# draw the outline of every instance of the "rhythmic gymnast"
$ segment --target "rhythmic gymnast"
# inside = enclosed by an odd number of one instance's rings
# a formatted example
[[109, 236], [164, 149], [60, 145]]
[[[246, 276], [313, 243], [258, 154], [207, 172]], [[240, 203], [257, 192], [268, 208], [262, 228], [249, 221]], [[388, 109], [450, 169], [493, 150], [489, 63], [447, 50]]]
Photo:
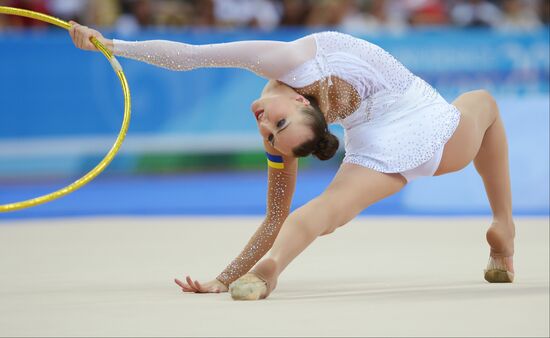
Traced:
[[[240, 254], [212, 281], [201, 283], [187, 276], [185, 281], [175, 280], [184, 292], [210, 293], [230, 291], [233, 299], [264, 299], [275, 289], [279, 276], [291, 261], [319, 236], [329, 234], [348, 222], [370, 205], [401, 190], [409, 182], [422, 176], [437, 176], [461, 170], [472, 162], [483, 180], [494, 218], [485, 235], [491, 252], [484, 278], [490, 282], [512, 282], [514, 277], [513, 261], [515, 229], [513, 220], [507, 142], [503, 125], [496, 102], [486, 90], [477, 90], [462, 94], [450, 105], [431, 86], [413, 74], [387, 52], [378, 46], [345, 34], [334, 32], [315, 33], [291, 42], [265, 41], [245, 41], [206, 45], [193, 45], [169, 41], [152, 41], [130, 42], [106, 39], [97, 31], [71, 21], [70, 34], [76, 46], [84, 50], [96, 50], [89, 40], [93, 35], [117, 55], [178, 71], [186, 71], [203, 67], [223, 67], [244, 68], [268, 80], [260, 97], [250, 105], [268, 156], [268, 193], [265, 219]], [[338, 149], [339, 141], [326, 127], [332, 123], [341, 124], [345, 131], [345, 158], [332, 182], [322, 194], [291, 213], [290, 209], [298, 168], [298, 158], [312, 154], [321, 160], [330, 159]]]

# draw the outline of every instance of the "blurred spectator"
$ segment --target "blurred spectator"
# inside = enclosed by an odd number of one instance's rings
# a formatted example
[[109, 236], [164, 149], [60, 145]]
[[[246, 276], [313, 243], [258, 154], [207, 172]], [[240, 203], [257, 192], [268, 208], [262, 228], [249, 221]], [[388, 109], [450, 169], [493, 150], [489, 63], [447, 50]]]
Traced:
[[[195, 11], [196, 11], [194, 3], [189, 1], [177, 1], [171, 0], [169, 1], [155, 1], [156, 9], [155, 23], [157, 26], [174, 27], [188, 26], [195, 24]], [[207, 3], [212, 1], [206, 0], [197, 3]], [[148, 26], [152, 25], [151, 21]], [[152, 14], [150, 18], [154, 18]]]
[[256, 27], [267, 30], [276, 28], [280, 22], [281, 16], [274, 3], [269, 0], [214, 0], [214, 13], [216, 20], [221, 26], [226, 27], [236, 26], [239, 27]]
[[88, 2], [87, 0], [50, 0], [48, 3], [49, 10], [54, 16], [67, 21], [72, 20], [78, 22], [82, 22], [83, 18], [82, 16], [86, 9]]
[[123, 35], [133, 34], [139, 31], [140, 29], [149, 27], [154, 24], [152, 5], [151, 1], [147, 0], [124, 0], [120, 2], [120, 15], [116, 20], [114, 24], [116, 30]]
[[546, 0], [542, 0], [540, 1], [539, 10], [539, 16], [543, 24], [550, 24], [550, 1]]
[[447, 13], [446, 4], [444, 4], [442, 0], [408, 0], [409, 8], [409, 23], [414, 26], [427, 25], [444, 25], [449, 23], [449, 19]]
[[340, 23], [336, 25], [337, 28], [348, 31], [357, 31], [370, 32], [382, 29], [385, 30], [400, 30], [406, 26], [407, 1], [399, 0], [351, 0], [344, 4], [340, 2], [341, 11], [337, 12], [341, 15]]
[[503, 16], [501, 21], [498, 26], [500, 29], [507, 30], [533, 30], [538, 28], [542, 25], [536, 13], [538, 4], [534, 1], [514, 0], [503, 0], [502, 3]]
[[307, 0], [283, 0], [281, 4], [282, 10], [281, 26], [298, 26], [303, 25], [307, 18], [311, 9]]
[[367, 31], [375, 31], [380, 29], [389, 30], [401, 30], [406, 27], [408, 18], [405, 3], [403, 0], [369, 0], [365, 2], [365, 16], [364, 20]]
[[460, 1], [451, 11], [451, 15], [453, 20], [457, 25], [465, 27], [494, 27], [498, 25], [502, 15], [498, 7], [490, 2], [485, 0], [467, 0], [465, 1]]
[[[410, 26], [451, 25], [462, 27], [494, 27], [505, 30], [532, 30], [549, 23], [550, 0], [0, 0], [0, 5], [24, 8], [51, 14], [65, 20], [73, 19], [87, 25], [99, 27], [114, 27], [121, 33], [128, 34], [150, 27], [205, 27], [228, 28], [255, 27], [265, 30], [269, 30], [282, 26], [298, 26], [321, 27], [351, 31], [402, 30]], [[34, 20], [16, 17], [1, 16], [0, 23], [12, 27], [45, 27], [47, 24]]]
[[102, 0], [98, 1], [88, 1], [88, 5], [87, 5], [83, 19], [83, 23], [90, 26], [103, 28], [104, 27], [112, 27], [117, 20], [120, 14], [120, 9], [121, 5], [120, 1], [114, 0]]
[[370, 29], [369, 25], [367, 21], [367, 15], [366, 11], [367, 5], [367, 1], [359, 0], [349, 0], [342, 4], [340, 24], [335, 27], [344, 31], [357, 32], [365, 32]]
[[356, 14], [357, 9], [354, 5], [352, 0], [318, 0], [311, 4], [312, 8], [306, 20], [306, 25], [312, 27], [340, 26], [344, 22], [345, 18]]
[[209, 27], [207, 26], [213, 27], [217, 25], [214, 10], [214, 4], [213, 0], [202, 0], [195, 3], [194, 14], [193, 13], [194, 19], [194, 25], [201, 27]]

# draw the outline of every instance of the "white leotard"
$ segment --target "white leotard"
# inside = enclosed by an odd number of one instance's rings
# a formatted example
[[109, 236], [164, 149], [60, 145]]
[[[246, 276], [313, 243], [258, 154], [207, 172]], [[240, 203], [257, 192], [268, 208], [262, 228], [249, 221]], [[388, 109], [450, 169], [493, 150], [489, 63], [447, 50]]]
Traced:
[[351, 84], [360, 96], [362, 101], [358, 109], [346, 118], [335, 121], [344, 127], [346, 156], [343, 162], [356, 164], [387, 173], [400, 173], [417, 167], [429, 161], [444, 145], [451, 136], [458, 125], [460, 114], [456, 107], [449, 104], [427, 83], [415, 76], [392, 56], [381, 48], [369, 42], [344, 34], [332, 32], [314, 34], [317, 44], [317, 52], [315, 58], [299, 66], [279, 79], [294, 88], [303, 87], [317, 81], [335, 76]]

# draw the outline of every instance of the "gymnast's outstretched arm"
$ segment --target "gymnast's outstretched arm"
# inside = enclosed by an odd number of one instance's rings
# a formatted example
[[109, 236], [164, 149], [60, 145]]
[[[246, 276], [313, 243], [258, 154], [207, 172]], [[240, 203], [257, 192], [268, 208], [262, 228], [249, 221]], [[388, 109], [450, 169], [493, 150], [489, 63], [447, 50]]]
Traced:
[[248, 272], [271, 248], [277, 237], [281, 228], [290, 212], [290, 208], [296, 181], [298, 162], [296, 158], [283, 156], [268, 143], [264, 142], [265, 148], [272, 160], [268, 167], [268, 183], [266, 216], [260, 227], [255, 232], [239, 255], [212, 281], [202, 284], [188, 276], [185, 283], [177, 279], [174, 281], [181, 287], [184, 292], [195, 292], [199, 293], [222, 292], [227, 291], [231, 283]]
[[254, 234], [240, 254], [227, 267], [216, 279], [227, 286], [240, 277], [248, 272], [271, 248], [282, 226], [290, 212], [291, 203], [295, 188], [296, 178], [297, 174], [298, 160], [293, 157], [283, 157], [273, 148], [268, 143], [264, 143], [269, 154], [282, 158], [282, 164], [272, 163], [268, 167], [268, 183], [266, 215], [264, 221]]
[[262, 77], [269, 79], [278, 79], [303, 63], [315, 57], [316, 49], [315, 37], [309, 36], [290, 42], [272, 41], [240, 41], [216, 44], [198, 45], [193, 45], [180, 42], [161, 40], [139, 41], [133, 42], [106, 39], [97, 31], [71, 21], [72, 26], [69, 31], [75, 45], [79, 48], [86, 50], [96, 50], [89, 40], [94, 36], [116, 55], [137, 60], [168, 69], [178, 71], [186, 71], [201, 68], [242, 68], [253, 72]]

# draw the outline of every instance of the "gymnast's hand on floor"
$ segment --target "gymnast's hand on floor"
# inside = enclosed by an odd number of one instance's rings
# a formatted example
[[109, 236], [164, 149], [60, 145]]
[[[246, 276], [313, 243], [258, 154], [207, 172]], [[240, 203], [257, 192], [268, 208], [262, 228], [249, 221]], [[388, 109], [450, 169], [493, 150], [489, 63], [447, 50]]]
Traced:
[[180, 286], [183, 292], [204, 293], [214, 293], [227, 292], [229, 288], [216, 279], [212, 281], [202, 284], [197, 281], [198, 280], [193, 281], [188, 275], [186, 278], [186, 284], [178, 279], [174, 280], [177, 285]]
[[96, 47], [92, 43], [90, 40], [93, 36], [106, 47], [109, 51], [113, 52], [113, 42], [103, 37], [101, 33], [95, 30], [79, 24], [73, 21], [70, 21], [71, 27], [69, 30], [69, 33], [73, 41], [74, 45], [78, 48], [85, 50], [92, 51], [97, 51]]

